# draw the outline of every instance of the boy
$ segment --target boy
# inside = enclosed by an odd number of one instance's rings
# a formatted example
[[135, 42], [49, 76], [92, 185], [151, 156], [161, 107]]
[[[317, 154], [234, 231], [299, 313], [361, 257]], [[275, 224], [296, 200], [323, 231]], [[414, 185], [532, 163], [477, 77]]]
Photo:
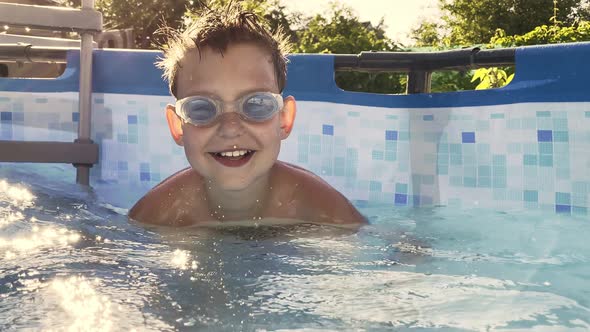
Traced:
[[135, 204], [129, 213], [129, 218], [145, 223], [176, 226], [243, 221], [250, 223], [267, 218], [329, 224], [359, 224], [367, 222], [347, 199], [319, 177], [301, 168], [277, 160], [281, 142], [289, 136], [294, 124], [296, 104], [292, 96], [284, 98], [280, 95], [286, 80], [286, 39], [280, 32], [272, 36], [253, 13], [242, 11], [239, 2], [224, 7], [208, 9], [194, 24], [182, 33], [171, 36], [163, 59], [158, 63], [169, 83], [171, 92], [177, 99], [176, 104], [166, 106], [166, 117], [172, 137], [178, 145], [183, 146], [190, 167], [173, 175], [154, 188]]

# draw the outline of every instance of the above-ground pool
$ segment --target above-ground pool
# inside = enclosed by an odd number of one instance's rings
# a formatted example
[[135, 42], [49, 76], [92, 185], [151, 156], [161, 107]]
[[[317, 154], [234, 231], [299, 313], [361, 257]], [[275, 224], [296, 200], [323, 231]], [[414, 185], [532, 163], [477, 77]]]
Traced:
[[[342, 330], [563, 331], [590, 331], [590, 215], [590, 94], [585, 80], [590, 76], [590, 43], [517, 48], [515, 80], [503, 89], [435, 94], [385, 95], [345, 92], [334, 86], [334, 58], [329, 55], [292, 55], [285, 95], [293, 94], [299, 102], [294, 132], [283, 144], [280, 159], [309, 169], [343, 192], [368, 219], [371, 224], [355, 229], [264, 220], [246, 225], [214, 228], [155, 228], [129, 222], [125, 214], [136, 200], [166, 177], [188, 165], [182, 149], [173, 143], [166, 126], [163, 108], [172, 100], [153, 63], [159, 52], [94, 51], [92, 138], [100, 148], [99, 162], [91, 168], [90, 188], [75, 185], [75, 169], [70, 165], [0, 164], [0, 330], [161, 331], [183, 330], [238, 331]], [[78, 54], [70, 51], [66, 73], [56, 80], [0, 79], [0, 141], [74, 141], [78, 124]]]

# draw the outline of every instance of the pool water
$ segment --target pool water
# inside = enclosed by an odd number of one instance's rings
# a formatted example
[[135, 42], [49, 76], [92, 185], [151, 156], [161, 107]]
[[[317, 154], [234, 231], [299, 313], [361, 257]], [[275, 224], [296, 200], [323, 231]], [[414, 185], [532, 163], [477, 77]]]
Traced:
[[243, 331], [341, 331], [345, 330], [450, 331], [586, 331], [590, 329], [590, 222], [585, 219], [551, 213], [436, 207], [419, 209], [371, 206], [360, 209], [372, 223], [358, 230], [312, 225], [268, 225], [216, 228], [154, 228], [127, 222], [125, 210], [97, 202], [94, 192], [73, 185], [54, 183], [39, 184], [26, 178], [0, 177], [0, 331], [36, 330], [125, 331]]

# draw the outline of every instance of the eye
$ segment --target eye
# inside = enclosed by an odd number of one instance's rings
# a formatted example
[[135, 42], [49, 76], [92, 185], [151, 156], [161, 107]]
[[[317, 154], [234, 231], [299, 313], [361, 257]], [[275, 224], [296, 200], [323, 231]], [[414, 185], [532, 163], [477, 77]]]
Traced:
[[243, 111], [247, 117], [253, 120], [258, 121], [262, 121], [270, 118], [278, 109], [278, 103], [272, 95], [264, 94], [255, 94], [244, 101], [243, 107]]
[[183, 111], [187, 118], [195, 122], [205, 122], [211, 120], [216, 114], [216, 107], [214, 103], [206, 99], [194, 99], [187, 102], [183, 105]]

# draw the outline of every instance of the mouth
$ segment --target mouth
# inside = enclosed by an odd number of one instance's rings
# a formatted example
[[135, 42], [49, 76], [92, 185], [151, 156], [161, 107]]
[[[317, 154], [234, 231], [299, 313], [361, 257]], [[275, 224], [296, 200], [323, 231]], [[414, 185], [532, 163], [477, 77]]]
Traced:
[[239, 167], [247, 163], [257, 151], [244, 149], [242, 150], [238, 150], [215, 152], [208, 153], [217, 161], [223, 165], [229, 167]]

